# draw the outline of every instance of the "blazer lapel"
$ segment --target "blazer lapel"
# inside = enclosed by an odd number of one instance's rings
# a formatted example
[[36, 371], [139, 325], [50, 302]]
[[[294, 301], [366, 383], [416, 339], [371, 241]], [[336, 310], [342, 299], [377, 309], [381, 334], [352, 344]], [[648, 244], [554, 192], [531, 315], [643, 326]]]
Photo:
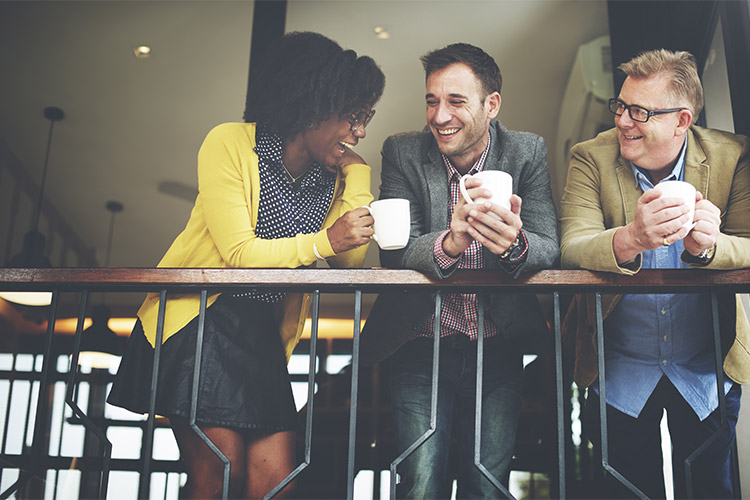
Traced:
[[[484, 170], [506, 170], [503, 168], [502, 161], [503, 151], [499, 144], [500, 138], [497, 129], [498, 128], [503, 126], [496, 121], [491, 121], [489, 128], [490, 138], [490, 147], [485, 162]], [[513, 192], [516, 193], [517, 183], [517, 176], [513, 176], [514, 186]]]
[[708, 191], [709, 187], [709, 181], [710, 167], [707, 163], [707, 158], [705, 152], [696, 140], [692, 130], [688, 131], [688, 141], [685, 162], [684, 180], [694, 186], [697, 190], [701, 192], [704, 198], [708, 199], [709, 195]]
[[429, 213], [430, 232], [442, 230], [448, 228], [448, 222], [447, 218], [448, 210], [448, 182], [446, 168], [436, 144], [433, 139], [425, 160], [422, 166], [426, 189], [429, 201], [428, 209]]
[[618, 154], [616, 169], [617, 180], [619, 185], [623, 207], [625, 220], [625, 224], [631, 223], [634, 219], [637, 206], [637, 202], [641, 195], [643, 194], [638, 185], [634, 176], [630, 163]]

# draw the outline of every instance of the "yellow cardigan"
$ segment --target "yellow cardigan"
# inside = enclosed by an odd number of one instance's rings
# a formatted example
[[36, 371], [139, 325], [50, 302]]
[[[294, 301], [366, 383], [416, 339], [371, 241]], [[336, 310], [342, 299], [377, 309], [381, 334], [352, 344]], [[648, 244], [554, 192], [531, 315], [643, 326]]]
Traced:
[[[255, 124], [225, 123], [210, 130], [198, 154], [198, 175], [199, 193], [185, 229], [175, 240], [157, 266], [165, 268], [293, 268], [312, 265], [317, 259], [313, 249], [314, 243], [320, 255], [328, 260], [332, 267], [360, 267], [364, 261], [367, 245], [336, 255], [331, 246], [325, 230], [347, 211], [369, 204], [373, 198], [370, 192], [370, 167], [361, 163], [345, 166], [337, 177], [333, 199], [320, 232], [312, 234], [298, 234], [291, 238], [261, 239], [255, 235], [259, 202], [259, 183], [258, 158], [255, 152]], [[288, 294], [284, 300], [284, 312], [280, 327], [280, 332], [288, 360], [300, 336], [310, 307], [310, 294]], [[163, 338], [164, 342], [199, 314], [199, 294], [169, 294], [167, 301]], [[138, 312], [147, 339], [154, 347], [160, 294], [150, 292]], [[212, 304], [220, 294], [215, 294], [208, 297], [208, 305]]]

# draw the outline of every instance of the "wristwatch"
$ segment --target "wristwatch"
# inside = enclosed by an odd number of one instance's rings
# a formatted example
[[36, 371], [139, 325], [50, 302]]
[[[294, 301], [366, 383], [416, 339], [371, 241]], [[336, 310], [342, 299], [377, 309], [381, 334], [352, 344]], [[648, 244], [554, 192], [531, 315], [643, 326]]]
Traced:
[[520, 243], [519, 239], [517, 236], [516, 238], [512, 244], [501, 254], [497, 257], [501, 260], [506, 260], [510, 258], [513, 253], [513, 251], [519, 247]]
[[696, 258], [701, 264], [705, 264], [707, 263], [712, 259], [714, 251], [713, 252], [714, 248], [713, 247], [709, 249], [704, 249], [700, 254], [696, 256]]
[[714, 257], [716, 249], [716, 244], [710, 248], [705, 249], [697, 255], [693, 255], [684, 250], [682, 258], [686, 263], [700, 266], [704, 266], [710, 263]]

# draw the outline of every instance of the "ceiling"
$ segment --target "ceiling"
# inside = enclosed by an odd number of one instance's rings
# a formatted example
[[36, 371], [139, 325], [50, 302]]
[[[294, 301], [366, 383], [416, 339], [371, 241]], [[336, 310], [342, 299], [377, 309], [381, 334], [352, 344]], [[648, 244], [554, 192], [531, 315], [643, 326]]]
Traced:
[[[40, 180], [49, 125], [42, 112], [49, 105], [62, 107], [66, 117], [55, 126], [45, 194], [95, 253], [99, 262], [104, 264], [109, 218], [105, 205], [109, 199], [121, 202], [125, 209], [117, 215], [110, 265], [118, 267], [153, 267], [187, 222], [192, 203], [157, 191], [160, 182], [175, 181], [196, 187], [196, 153], [206, 132], [223, 121], [242, 121], [250, 53], [253, 1], [0, 1], [0, 135], [34, 179]], [[495, 57], [505, 77], [499, 118], [510, 128], [536, 132], [554, 145], [560, 103], [578, 45], [608, 32], [606, 0], [486, 0], [438, 1], [416, 0], [288, 0], [286, 31], [315, 30], [377, 61], [387, 76], [386, 90], [358, 151], [373, 167], [373, 191], [379, 186], [380, 148], [388, 134], [424, 127], [424, 76], [418, 57], [428, 51], [460, 40], [478, 45]], [[153, 51], [149, 59], [136, 59], [132, 49], [139, 44], [149, 44]], [[378, 40], [373, 32], [376, 26], [386, 27], [391, 38]], [[367, 265], [377, 265], [377, 251], [371, 247]]]

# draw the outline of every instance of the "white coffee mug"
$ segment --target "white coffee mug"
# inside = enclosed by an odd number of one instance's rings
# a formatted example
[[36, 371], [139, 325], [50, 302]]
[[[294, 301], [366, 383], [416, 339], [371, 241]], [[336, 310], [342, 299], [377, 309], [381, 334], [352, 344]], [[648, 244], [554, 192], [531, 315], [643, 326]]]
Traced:
[[386, 250], [394, 250], [403, 248], [407, 245], [410, 233], [410, 207], [408, 199], [394, 198], [375, 201], [367, 208], [374, 219], [374, 233], [373, 237], [381, 249]]
[[[512, 176], [506, 172], [493, 170], [487, 170], [476, 173], [473, 176], [465, 175], [460, 179], [460, 190], [463, 197], [467, 203], [483, 203], [489, 201], [510, 210], [510, 199], [512, 194], [513, 184]], [[481, 180], [481, 188], [489, 189], [493, 195], [489, 199], [481, 197], [472, 200], [467, 191], [465, 184], [466, 179], [471, 177]]]
[[690, 183], [682, 181], [665, 181], [656, 185], [654, 189], [660, 192], [662, 197], [673, 197], [682, 199], [685, 204], [689, 207], [689, 211], [690, 219], [682, 226], [692, 229], [693, 225], [696, 191], [695, 187]]

